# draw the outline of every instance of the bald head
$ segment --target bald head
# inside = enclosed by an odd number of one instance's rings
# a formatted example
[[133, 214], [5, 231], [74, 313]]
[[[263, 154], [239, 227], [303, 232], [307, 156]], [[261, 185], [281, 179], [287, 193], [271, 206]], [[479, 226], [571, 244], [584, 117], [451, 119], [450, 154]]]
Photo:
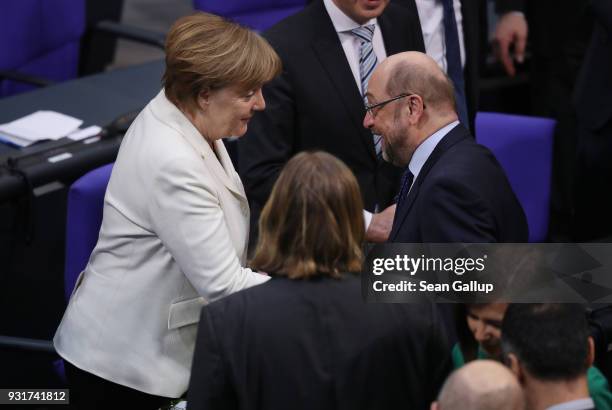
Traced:
[[394, 54], [378, 65], [370, 81], [379, 81], [386, 86], [387, 95], [393, 96], [409, 92], [420, 95], [426, 104], [434, 109], [443, 113], [455, 111], [455, 99], [453, 86], [451, 81], [432, 58], [423, 53], [413, 51]]
[[488, 360], [477, 360], [469, 363], [453, 373], [446, 381], [439, 395], [437, 409], [446, 410], [459, 408], [469, 410], [524, 410], [524, 399], [520, 385], [512, 373], [504, 366], [494, 361]]

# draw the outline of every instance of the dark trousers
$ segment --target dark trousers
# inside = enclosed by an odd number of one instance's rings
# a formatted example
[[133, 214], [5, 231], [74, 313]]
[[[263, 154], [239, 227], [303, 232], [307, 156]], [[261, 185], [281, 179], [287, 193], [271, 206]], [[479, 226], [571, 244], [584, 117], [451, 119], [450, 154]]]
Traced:
[[79, 410], [118, 409], [143, 410], [155, 410], [170, 403], [171, 398], [156, 396], [123, 386], [101, 378], [78, 368], [64, 360], [66, 375], [69, 381], [70, 393], [70, 400], [71, 408]]

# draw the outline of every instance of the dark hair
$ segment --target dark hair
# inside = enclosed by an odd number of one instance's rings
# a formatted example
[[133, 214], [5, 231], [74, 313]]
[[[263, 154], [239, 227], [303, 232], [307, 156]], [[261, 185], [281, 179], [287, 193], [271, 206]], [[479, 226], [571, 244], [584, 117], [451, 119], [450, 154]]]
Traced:
[[356, 272], [361, 269], [363, 256], [361, 247], [364, 239], [363, 207], [358, 183], [350, 169], [341, 161], [330, 154], [323, 152], [302, 152], [293, 157], [283, 169], [262, 212], [259, 224], [260, 237], [251, 265], [257, 269], [295, 279], [321, 275], [339, 277], [341, 272]]
[[478, 359], [478, 342], [475, 338], [467, 323], [468, 304], [462, 303], [457, 303], [454, 307], [455, 328], [457, 336], [459, 348], [461, 351], [465, 363]]
[[577, 304], [565, 304], [543, 303], [541, 304], [511, 304], [508, 308], [502, 324], [502, 347], [505, 358], [510, 353], [515, 354], [520, 362], [532, 376], [540, 380], [555, 381], [572, 380], [585, 373], [588, 366], [589, 345], [588, 341], [589, 333], [584, 307]]

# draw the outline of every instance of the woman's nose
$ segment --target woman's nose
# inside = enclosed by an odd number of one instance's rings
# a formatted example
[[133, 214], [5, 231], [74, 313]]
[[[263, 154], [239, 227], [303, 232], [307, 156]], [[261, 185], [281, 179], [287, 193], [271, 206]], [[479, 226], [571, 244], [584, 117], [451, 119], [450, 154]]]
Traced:
[[488, 333], [486, 329], [486, 325], [482, 324], [478, 324], [475, 328], [474, 335], [475, 339], [480, 342], [484, 341], [488, 339]]
[[260, 88], [256, 93], [254, 107], [253, 105], [254, 110], [260, 111], [265, 109], [266, 105], [265, 100], [263, 96], [262, 91]]

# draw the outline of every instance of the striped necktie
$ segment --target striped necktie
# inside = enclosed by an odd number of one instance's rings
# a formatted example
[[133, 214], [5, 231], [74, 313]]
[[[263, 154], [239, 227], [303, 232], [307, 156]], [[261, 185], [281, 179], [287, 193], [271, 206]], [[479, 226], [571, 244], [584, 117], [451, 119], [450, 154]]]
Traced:
[[[375, 25], [362, 26], [351, 30], [351, 33], [357, 37], [360, 41], [360, 54], [359, 65], [362, 96], [367, 105], [367, 98], [365, 97], [369, 80], [377, 64], [377, 58], [373, 48], [372, 40], [374, 33]], [[381, 136], [379, 135], [373, 134], [374, 145], [377, 156], [379, 159], [381, 156]]]

